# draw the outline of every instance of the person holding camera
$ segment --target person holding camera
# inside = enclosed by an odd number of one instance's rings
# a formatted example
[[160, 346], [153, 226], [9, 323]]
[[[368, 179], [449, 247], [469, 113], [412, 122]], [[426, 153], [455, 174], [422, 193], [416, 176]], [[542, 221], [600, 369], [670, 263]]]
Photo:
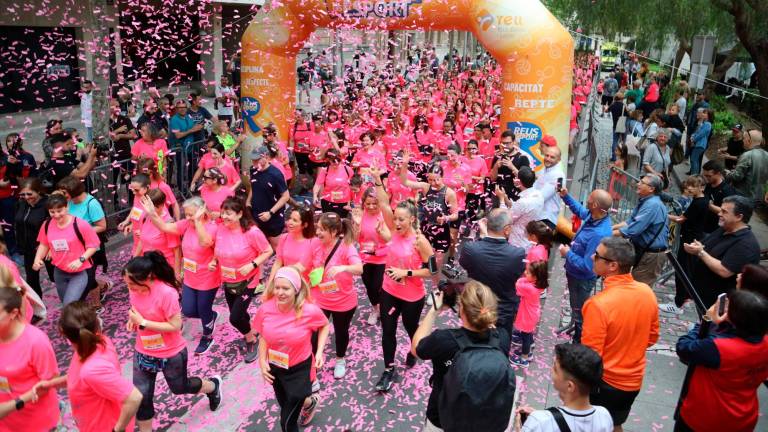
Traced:
[[[510, 130], [506, 130], [501, 135], [499, 153], [493, 158], [489, 175], [490, 181], [494, 183], [506, 193], [512, 201], [516, 201], [519, 196], [519, 192], [515, 186], [514, 181], [517, 175], [517, 171], [524, 166], [530, 167], [531, 163], [529, 156], [520, 150], [519, 143], [516, 142], [514, 133]], [[495, 202], [495, 207], [499, 204]]]
[[599, 386], [603, 371], [602, 359], [592, 348], [576, 343], [562, 343], [555, 346], [555, 358], [551, 375], [552, 384], [564, 405], [535, 411], [527, 406], [520, 407], [516, 420], [515, 431], [530, 432], [570, 431], [575, 432], [609, 432], [614, 429], [610, 414], [604, 407], [591, 405], [590, 400], [590, 392]]
[[[506, 357], [510, 347], [510, 334], [505, 330], [496, 328], [497, 310], [497, 300], [490, 288], [477, 281], [471, 280], [466, 283], [458, 296], [448, 297], [446, 293], [435, 292], [433, 308], [429, 309], [413, 338], [411, 350], [412, 354], [423, 360], [433, 360], [433, 374], [430, 380], [432, 387], [427, 406], [425, 432], [467, 430], [465, 425], [472, 425], [471, 430], [502, 431], [508, 429], [515, 390], [515, 379]], [[461, 328], [432, 331], [439, 312], [452, 302], [459, 305], [459, 316], [461, 320]], [[456, 388], [453, 378], [461, 374], [462, 360], [472, 360], [472, 388]], [[476, 409], [467, 410], [463, 404], [450, 403], [459, 392], [470, 395], [477, 404]], [[499, 378], [494, 381], [486, 378]]]

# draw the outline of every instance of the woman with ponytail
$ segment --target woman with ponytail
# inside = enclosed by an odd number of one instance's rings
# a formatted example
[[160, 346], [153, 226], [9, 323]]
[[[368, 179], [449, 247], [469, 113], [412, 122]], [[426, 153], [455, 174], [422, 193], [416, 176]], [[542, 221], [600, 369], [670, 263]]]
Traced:
[[203, 177], [203, 184], [200, 188], [200, 195], [205, 202], [207, 207], [213, 214], [214, 218], [218, 218], [219, 214], [221, 210], [221, 206], [225, 199], [235, 195], [235, 189], [227, 185], [227, 176], [218, 168], [213, 167], [205, 171]]
[[[497, 299], [489, 287], [477, 281], [471, 280], [466, 283], [458, 296], [459, 316], [462, 324], [460, 329], [440, 329], [433, 332], [434, 324], [440, 311], [445, 308], [441, 291], [434, 294], [434, 304], [428, 311], [412, 339], [411, 353], [421, 359], [433, 361], [432, 389], [427, 406], [427, 425], [424, 431], [442, 430], [438, 409], [438, 397], [443, 387], [443, 380], [450, 363], [460, 349], [457, 339], [463, 339], [469, 344], [483, 344], [497, 347], [506, 355], [510, 348], [510, 336], [506, 330], [496, 329], [497, 311]], [[510, 409], [506, 414], [507, 420], [499, 422], [507, 425], [512, 408], [510, 399]], [[498, 417], [502, 417], [505, 413], [500, 412]]]
[[133, 382], [142, 394], [143, 398], [136, 417], [141, 432], [151, 431], [153, 418], [155, 413], [153, 399], [157, 375], [161, 370], [171, 391], [175, 394], [195, 394], [204, 393], [208, 397], [210, 410], [215, 411], [221, 403], [221, 377], [215, 376], [209, 379], [188, 376], [187, 369], [188, 353], [185, 341], [181, 333], [182, 324], [181, 309], [178, 299], [178, 284], [174, 271], [159, 252], [153, 251], [131, 259], [123, 269], [123, 279], [129, 290], [130, 308], [128, 314], [127, 331], [136, 333], [136, 340], [133, 367]]
[[145, 213], [139, 229], [134, 235], [138, 234], [139, 239], [135, 246], [133, 256], [137, 256], [149, 251], [156, 251], [162, 254], [173, 269], [178, 279], [180, 279], [181, 273], [181, 259], [180, 240], [179, 236], [167, 233], [162, 231], [154, 224], [149, 216], [150, 213], [156, 213], [165, 223], [174, 221], [165, 205], [166, 199], [165, 193], [158, 189], [151, 189], [144, 197], [140, 198], [141, 204], [145, 210]]
[[72, 357], [66, 377], [59, 378], [62, 384], [66, 383], [73, 414], [79, 431], [83, 432], [120, 431], [132, 431], [134, 426], [134, 417], [142, 400], [142, 394], [130, 381], [121, 375], [122, 370], [115, 347], [110, 339], [102, 333], [100, 321], [95, 311], [85, 303], [78, 301], [67, 305], [62, 309], [59, 327], [61, 332], [73, 346], [75, 353]]

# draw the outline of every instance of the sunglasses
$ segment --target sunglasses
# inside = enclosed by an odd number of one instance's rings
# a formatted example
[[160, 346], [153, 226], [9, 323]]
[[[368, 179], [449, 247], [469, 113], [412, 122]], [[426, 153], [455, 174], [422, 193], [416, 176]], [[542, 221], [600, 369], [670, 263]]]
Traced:
[[596, 259], [600, 259], [607, 262], [616, 262], [615, 260], [602, 256], [596, 252], [595, 251], [594, 255]]
[[208, 180], [215, 180], [216, 178], [217, 177], [209, 176], [203, 176], [203, 179]]

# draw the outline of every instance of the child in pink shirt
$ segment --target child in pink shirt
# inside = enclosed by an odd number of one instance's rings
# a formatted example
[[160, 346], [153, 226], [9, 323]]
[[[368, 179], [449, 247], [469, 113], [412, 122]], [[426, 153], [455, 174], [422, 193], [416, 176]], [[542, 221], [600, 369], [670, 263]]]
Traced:
[[515, 350], [510, 360], [515, 364], [522, 367], [527, 367], [529, 363], [534, 334], [540, 318], [541, 309], [540, 298], [541, 292], [548, 287], [548, 270], [546, 261], [528, 262], [524, 275], [516, 281], [516, 293], [520, 298], [520, 303], [514, 324], [512, 343], [516, 345], [522, 345], [520, 350]]
[[526, 260], [529, 262], [544, 261], [548, 261], [549, 257], [549, 252], [553, 239], [553, 232], [547, 225], [540, 221], [530, 221], [526, 226], [526, 232], [531, 245], [527, 252]]
[[313, 199], [317, 206], [320, 206], [324, 212], [332, 211], [345, 218], [348, 214], [348, 210], [343, 208], [348, 206], [351, 200], [351, 192], [350, 181], [354, 173], [340, 157], [339, 153], [334, 149], [328, 151], [328, 155], [329, 166], [320, 169], [313, 189]]

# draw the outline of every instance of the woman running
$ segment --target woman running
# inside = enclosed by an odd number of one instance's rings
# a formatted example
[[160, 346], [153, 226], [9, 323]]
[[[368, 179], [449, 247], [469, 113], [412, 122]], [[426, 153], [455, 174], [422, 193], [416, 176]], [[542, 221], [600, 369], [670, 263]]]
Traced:
[[349, 220], [340, 218], [336, 213], [325, 213], [320, 216], [316, 229], [316, 234], [319, 241], [313, 253], [313, 270], [310, 274], [313, 300], [333, 322], [337, 357], [334, 369], [334, 378], [339, 379], [346, 375], [346, 353], [349, 343], [349, 328], [357, 306], [357, 294], [354, 288], [353, 276], [362, 274], [362, 263], [355, 247], [351, 224]]
[[314, 213], [312, 209], [305, 207], [298, 207], [291, 210], [289, 217], [286, 223], [287, 232], [280, 236], [277, 247], [275, 251], [275, 257], [269, 278], [269, 282], [273, 280], [277, 272], [281, 267], [288, 266], [295, 266], [300, 269], [303, 278], [308, 281], [309, 273], [312, 268], [313, 252], [318, 241], [315, 235], [315, 230]]
[[118, 224], [118, 229], [122, 231], [124, 235], [132, 234], [133, 242], [133, 250], [135, 251], [138, 245], [140, 238], [140, 229], [146, 217], [145, 209], [142, 203], [142, 199], [149, 191], [151, 181], [148, 175], [140, 173], [134, 176], [129, 183], [129, 190], [134, 196], [132, 207], [126, 218], [122, 222]]
[[217, 168], [226, 176], [228, 185], [234, 189], [236, 189], [240, 186], [241, 178], [231, 159], [225, 155], [224, 147], [217, 141], [215, 137], [210, 137], [207, 142], [208, 152], [204, 154], [196, 171], [191, 182], [190, 189], [193, 193], [197, 188], [198, 182], [205, 172], [207, 170], [211, 168]]
[[173, 270], [160, 253], [153, 251], [131, 259], [123, 270], [123, 279], [129, 291], [130, 306], [126, 328], [130, 332], [136, 332], [136, 338], [133, 368], [133, 383], [139, 390], [143, 397], [136, 416], [139, 432], [151, 432], [155, 410], [153, 400], [157, 375], [161, 370], [172, 394], [204, 394], [208, 397], [210, 410], [215, 411], [221, 403], [222, 393], [222, 379], [217, 376], [207, 379], [189, 376], [187, 371], [188, 355], [186, 344], [181, 332], [182, 324], [181, 310], [178, 299], [178, 285]]
[[[261, 336], [259, 347], [259, 362], [263, 378], [272, 385], [280, 408], [280, 427], [283, 432], [299, 432], [298, 419], [302, 408], [308, 414], [306, 422], [310, 421], [318, 405], [317, 397], [312, 395], [311, 371], [313, 366], [319, 369], [325, 364], [323, 351], [329, 334], [329, 324], [326, 317], [318, 306], [311, 302], [308, 283], [302, 279], [299, 269], [289, 266], [279, 269], [267, 289], [262, 306], [257, 311], [253, 322], [254, 328]], [[313, 357], [311, 338], [318, 331], [318, 345]]]
[[334, 212], [343, 218], [348, 216], [348, 207], [352, 197], [350, 183], [354, 173], [341, 158], [339, 151], [334, 148], [327, 151], [326, 156], [329, 166], [320, 168], [313, 190], [313, 200], [316, 206], [322, 209], [323, 213], [330, 212]]
[[[365, 190], [362, 200], [363, 210], [358, 221], [356, 221], [356, 232], [363, 266], [361, 279], [366, 289], [366, 292], [372, 307], [372, 311], [367, 320], [368, 325], [375, 325], [378, 321], [380, 314], [379, 306], [387, 253], [387, 243], [391, 238], [391, 233], [383, 218], [382, 211], [379, 207], [379, 203], [375, 187], [370, 187]], [[376, 173], [380, 176], [380, 172], [374, 168]]]
[[[15, 219], [14, 229], [16, 233], [17, 247], [23, 255], [26, 280], [37, 295], [42, 298], [42, 288], [40, 284], [40, 271], [33, 268], [37, 248], [39, 244], [37, 238], [42, 226], [49, 217], [47, 207], [47, 198], [41, 180], [35, 177], [30, 177], [21, 181], [19, 185], [19, 198]], [[54, 281], [53, 272], [53, 266], [49, 261], [45, 261], [45, 267], [50, 281]]]
[[173, 221], [165, 206], [166, 198], [164, 193], [158, 189], [151, 189], [147, 195], [141, 198], [141, 203], [145, 211], [141, 226], [138, 232], [139, 238], [132, 256], [139, 256], [148, 251], [158, 251], [165, 257], [168, 263], [174, 270], [179, 280], [181, 275], [181, 260], [180, 239], [177, 235], [169, 234], [158, 229], [151, 221], [147, 215], [151, 212], [158, 214], [161, 219], [166, 222]]
[[208, 168], [203, 176], [203, 185], [199, 188], [200, 195], [205, 203], [207, 208], [211, 211], [214, 218], [218, 218], [221, 210], [221, 206], [225, 199], [235, 195], [235, 189], [227, 185], [228, 182], [227, 177], [219, 168]]
[[137, 166], [137, 172], [147, 175], [150, 179], [150, 189], [160, 189], [166, 196], [166, 206], [173, 217], [176, 219], [180, 219], [180, 209], [176, 198], [172, 189], [158, 171], [157, 166], [153, 160], [149, 159], [142, 159]]
[[248, 209], [240, 199], [231, 197], [226, 199], [222, 205], [221, 218], [222, 222], [216, 231], [214, 253], [215, 257], [208, 265], [209, 271], [215, 271], [219, 265], [226, 300], [230, 313], [230, 323], [245, 337], [245, 363], [251, 363], [258, 358], [256, 335], [251, 327], [248, 309], [260, 279], [260, 266], [272, 255], [273, 250], [263, 233], [255, 224]]
[[[391, 238], [387, 245], [388, 251], [385, 263], [385, 277], [383, 281], [380, 302], [382, 330], [382, 342], [385, 369], [375, 387], [377, 391], [388, 392], [396, 378], [395, 358], [397, 342], [396, 334], [398, 317], [402, 314], [402, 323], [411, 339], [417, 329], [424, 304], [425, 291], [423, 279], [436, 275], [438, 270], [433, 249], [426, 237], [419, 232], [416, 206], [410, 201], [401, 202], [393, 212], [388, 204], [389, 199], [382, 185], [378, 171], [374, 170], [373, 174], [378, 196], [379, 204], [386, 227], [392, 231]], [[416, 358], [409, 352], [405, 363], [409, 367], [415, 366]]]

